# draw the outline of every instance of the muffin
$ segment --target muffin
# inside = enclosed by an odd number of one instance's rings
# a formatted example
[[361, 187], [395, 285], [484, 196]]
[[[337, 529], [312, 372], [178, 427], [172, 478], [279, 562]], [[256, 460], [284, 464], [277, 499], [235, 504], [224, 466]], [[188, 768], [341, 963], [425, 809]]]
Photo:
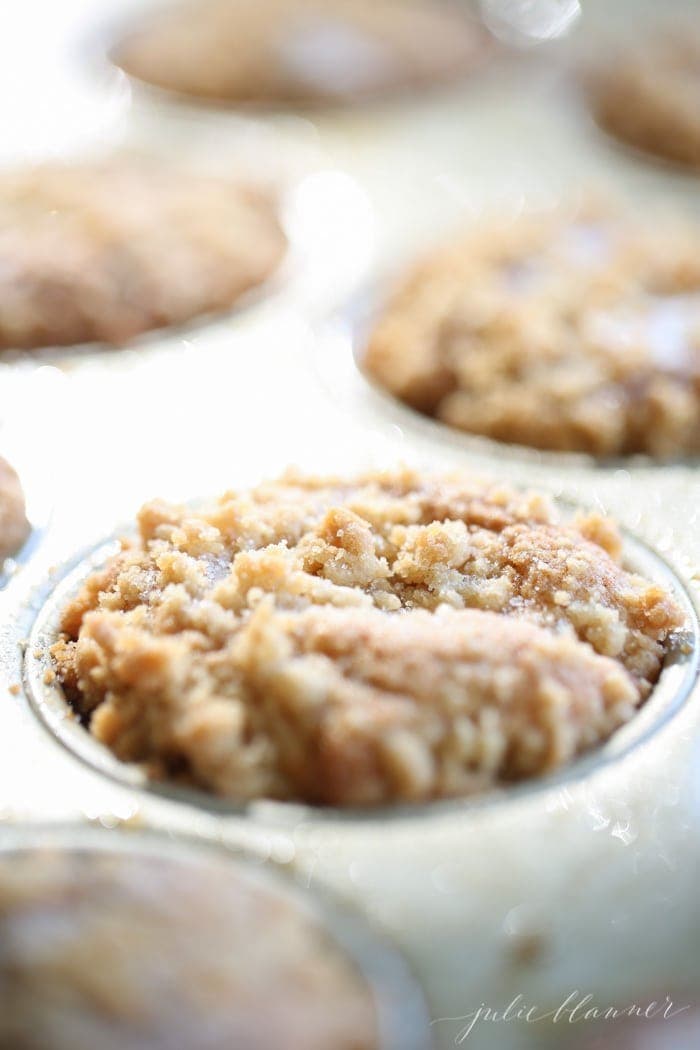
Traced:
[[378, 317], [360, 354], [362, 368], [385, 389], [414, 408], [457, 429], [501, 441], [548, 450], [584, 452], [604, 458], [642, 452], [660, 458], [696, 454], [700, 448], [700, 242], [698, 231], [680, 219], [661, 218], [647, 225], [610, 208], [590, 206], [573, 215], [564, 209], [505, 220], [486, 219], [412, 268], [400, 282]]
[[220, 1050], [277, 1050], [378, 1050], [377, 1024], [370, 988], [308, 909], [234, 863], [160, 857], [136, 853], [34, 848], [0, 853], [0, 1049], [5, 1050]]
[[667, 160], [700, 170], [700, 37], [696, 27], [689, 26], [687, 32], [681, 33], [677, 28], [623, 50], [609, 58], [603, 66], [588, 76], [588, 90], [594, 116], [602, 127], [622, 142]]
[[437, 0], [206, 0], [168, 8], [144, 23], [116, 47], [112, 59], [129, 74], [164, 89], [204, 101], [290, 105], [350, 103], [408, 88], [417, 88], [470, 71], [481, 60], [488, 46], [485, 32], [456, 5]]
[[594, 514], [565, 522], [548, 498], [460, 474], [435, 476], [405, 470], [350, 478], [314, 478], [293, 473], [244, 493], [229, 493], [199, 511], [153, 501], [140, 511], [138, 537], [90, 577], [62, 612], [62, 635], [51, 649], [55, 670], [70, 702], [92, 735], [123, 761], [141, 763], [153, 779], [184, 783], [233, 801], [267, 798], [356, 807], [464, 796], [555, 770], [605, 739], [634, 715], [659, 674], [671, 633], [684, 619], [671, 595], [622, 566], [620, 537], [613, 522]]
[[7, 461], [0, 457], [0, 565], [20, 549], [28, 536], [30, 527], [27, 517], [23, 490], [17, 474]]
[[116, 159], [99, 163], [72, 164], [50, 163], [28, 170], [0, 173], [0, 349], [24, 349], [95, 342], [119, 345], [146, 331], [189, 321], [198, 316], [227, 309], [272, 274], [285, 252], [286, 243], [272, 200], [258, 190], [225, 179], [177, 169], [169, 165]]

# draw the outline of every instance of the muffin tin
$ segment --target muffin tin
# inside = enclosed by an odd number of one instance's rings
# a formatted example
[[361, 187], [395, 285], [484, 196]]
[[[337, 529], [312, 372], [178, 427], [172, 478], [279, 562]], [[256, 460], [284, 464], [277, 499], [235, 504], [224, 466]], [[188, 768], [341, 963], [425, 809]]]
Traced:
[[[506, 57], [463, 85], [434, 96], [316, 117], [241, 121], [221, 111], [165, 117], [165, 104], [134, 94], [122, 146], [229, 163], [246, 137], [275, 144], [301, 203], [301, 265], [282, 293], [216, 323], [152, 335], [144, 348], [65, 354], [63, 377], [39, 357], [1, 363], [2, 380], [22, 388], [22, 409], [12, 408], [14, 441], [6, 451], [24, 477], [36, 534], [0, 596], [0, 675], [11, 692], [0, 706], [0, 733], [5, 745], [0, 771], [0, 814], [13, 821], [139, 820], [165, 837], [177, 832], [250, 850], [258, 859], [292, 862], [310, 889], [332, 886], [384, 925], [406, 952], [428, 996], [436, 1046], [448, 1050], [479, 1003], [502, 1009], [516, 996], [544, 1011], [556, 1007], [575, 989], [623, 1006], [642, 987], [700, 981], [695, 873], [700, 855], [697, 800], [698, 628], [700, 469], [694, 462], [662, 464], [639, 458], [600, 464], [583, 456], [520, 449], [450, 431], [375, 390], [355, 366], [351, 342], [382, 280], [367, 277], [371, 249], [376, 274], [399, 271], [426, 244], [493, 203], [525, 204], [558, 200], [573, 186], [599, 183], [638, 207], [662, 197], [700, 215], [700, 179], [645, 163], [606, 141], [585, 115], [548, 46], [524, 58]], [[68, 714], [59, 691], [43, 682], [45, 651], [62, 597], [113, 548], [103, 538], [150, 496], [185, 499], [275, 476], [290, 462], [309, 472], [351, 472], [400, 462], [432, 469], [460, 468], [546, 489], [561, 499], [607, 512], [623, 523], [628, 559], [673, 589], [688, 614], [689, 633], [638, 716], [606, 745], [555, 777], [477, 800], [361, 815], [263, 801], [238, 812], [189, 793], [154, 788], [103, 751]], [[513, 1050], [566, 1045], [561, 1025], [477, 1024], [465, 1045]], [[652, 4], [590, 2], [568, 48], [596, 48], [618, 18], [624, 30], [654, 13]], [[369, 297], [354, 298], [359, 283], [371, 288]], [[45, 396], [32, 383], [55, 385]]]

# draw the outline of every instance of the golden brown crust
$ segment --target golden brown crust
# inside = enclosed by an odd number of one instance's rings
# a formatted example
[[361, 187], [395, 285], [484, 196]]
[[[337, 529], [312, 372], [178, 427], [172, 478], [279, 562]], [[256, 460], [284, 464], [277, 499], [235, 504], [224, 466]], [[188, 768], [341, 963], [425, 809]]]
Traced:
[[236, 0], [208, 0], [170, 10], [155, 18], [121, 42], [115, 50], [114, 60], [131, 75], [170, 91], [210, 101], [247, 102], [270, 104], [315, 104], [344, 103], [443, 80], [471, 70], [488, 50], [487, 33], [454, 7], [436, 0], [256, 0], [255, 4]]
[[0, 298], [0, 349], [80, 344], [93, 341], [118, 344], [154, 328], [182, 323], [201, 315], [230, 308], [243, 294], [268, 278], [282, 259], [286, 244], [271, 200], [256, 190], [227, 180], [157, 164], [113, 159], [109, 162], [75, 165], [50, 164], [0, 176]]
[[24, 495], [20, 481], [15, 470], [0, 456], [0, 564], [7, 558], [17, 553], [27, 538], [30, 530], [30, 525], [27, 519]]
[[607, 58], [605, 67], [588, 76], [589, 95], [594, 114], [600, 125], [623, 142], [665, 159], [696, 169], [700, 169], [700, 39], [696, 27], [689, 26], [685, 33], [675, 29]]
[[63, 612], [64, 636], [52, 650], [59, 677], [95, 736], [124, 760], [146, 763], [154, 777], [177, 777], [231, 799], [265, 796], [341, 805], [362, 805], [460, 795], [555, 768], [605, 738], [632, 714], [657, 677], [669, 633], [682, 622], [681, 612], [666, 592], [620, 566], [620, 537], [612, 523], [595, 515], [562, 523], [549, 499], [458, 474], [434, 477], [406, 470], [351, 479], [314, 479], [292, 474], [196, 511], [155, 502], [140, 513], [140, 539], [91, 580]]
[[271, 1050], [282, 1045], [298, 1050], [376, 1050], [378, 1044], [372, 996], [362, 977], [312, 918], [273, 889], [220, 861], [183, 861], [129, 853], [119, 854], [41, 849], [0, 855], [0, 1046], [5, 1050], [216, 1050]]
[[646, 227], [594, 205], [574, 217], [565, 211], [523, 216], [509, 222], [488, 220], [419, 264], [403, 279], [373, 329], [362, 360], [363, 367], [388, 390], [417, 409], [460, 429], [506, 442], [562, 451], [580, 451], [606, 456], [646, 452], [661, 458], [700, 450], [700, 255], [697, 232], [665, 219]]

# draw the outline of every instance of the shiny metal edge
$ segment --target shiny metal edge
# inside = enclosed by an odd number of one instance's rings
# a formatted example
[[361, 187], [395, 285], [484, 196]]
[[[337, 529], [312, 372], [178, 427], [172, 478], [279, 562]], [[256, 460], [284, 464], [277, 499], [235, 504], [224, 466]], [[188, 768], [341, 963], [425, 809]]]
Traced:
[[[59, 684], [43, 680], [51, 665], [49, 651], [58, 636], [61, 612], [69, 598], [75, 594], [88, 576], [118, 550], [117, 536], [122, 536], [129, 530], [119, 530], [112, 539], [78, 556], [56, 573], [56, 586], [46, 585], [38, 595], [38, 611], [30, 632], [23, 662], [23, 682], [26, 699], [43, 728], [73, 756], [97, 772], [122, 786], [223, 818], [236, 818], [278, 828], [294, 826], [301, 821], [310, 823], [371, 824], [381, 822], [470, 813], [540, 795], [592, 776], [646, 743], [677, 714], [689, 698], [698, 677], [700, 658], [700, 625], [696, 608], [687, 587], [670, 565], [642, 540], [623, 528], [623, 559], [626, 566], [670, 590], [685, 613], [686, 627], [674, 635], [659, 678], [650, 695], [633, 719], [602, 744], [552, 775], [526, 780], [473, 797], [365, 809], [351, 808], [315, 807], [302, 803], [265, 800], [236, 804], [201, 791], [149, 780], [142, 767], [122, 762], [91, 736], [74, 715]], [[560, 499], [557, 503], [570, 513], [571, 505]]]
[[95, 824], [35, 822], [21, 825], [0, 823], [0, 858], [9, 853], [53, 849], [144, 855], [186, 861], [204, 861], [208, 858], [242, 869], [252, 883], [261, 882], [306, 914], [324, 930], [342, 954], [350, 960], [369, 987], [376, 1010], [379, 1040], [378, 1050], [429, 1050], [433, 1047], [428, 1007], [419, 983], [403, 955], [388, 936], [354, 906], [326, 888], [311, 891], [292, 867], [269, 861], [262, 862], [252, 851], [235, 848], [192, 835], [165, 833], [151, 829], [125, 826], [108, 829]]

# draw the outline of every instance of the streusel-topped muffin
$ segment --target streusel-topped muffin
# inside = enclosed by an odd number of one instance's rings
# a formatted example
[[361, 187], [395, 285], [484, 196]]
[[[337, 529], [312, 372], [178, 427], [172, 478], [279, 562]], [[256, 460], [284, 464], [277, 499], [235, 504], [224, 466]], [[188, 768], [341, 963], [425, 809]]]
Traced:
[[480, 63], [489, 48], [486, 32], [457, 5], [435, 0], [204, 0], [162, 10], [120, 43], [114, 51], [114, 60], [132, 76], [171, 91], [209, 101], [277, 105], [346, 103], [444, 80], [468, 71]]
[[371, 990], [354, 965], [308, 910], [237, 864], [211, 859], [178, 859], [125, 851], [113, 852], [85, 849], [34, 848], [0, 853], [0, 1049], [5, 1050], [241, 1050], [273, 1050], [282, 1045], [294, 1050], [379, 1050], [377, 1024]]
[[73, 164], [49, 163], [29, 170], [0, 173], [0, 349], [69, 345], [94, 341], [117, 345], [151, 329], [190, 321], [198, 316], [231, 308], [243, 294], [268, 279], [281, 260], [287, 244], [269, 195], [227, 179], [186, 171], [162, 163], [114, 159], [97, 163]]
[[144, 763], [154, 779], [177, 779], [234, 800], [268, 797], [349, 806], [463, 795], [555, 769], [606, 738], [633, 715], [659, 674], [669, 635], [684, 619], [671, 595], [622, 567], [620, 537], [612, 521], [593, 515], [564, 522], [548, 498], [460, 474], [434, 477], [406, 470], [352, 478], [316, 478], [290, 474], [245, 493], [230, 493], [197, 511], [154, 501], [139, 514], [139, 537], [90, 577], [62, 614], [63, 637], [52, 648], [60, 682], [91, 733], [123, 760]]
[[585, 452], [604, 457], [644, 452], [660, 458], [697, 453], [700, 449], [700, 242], [698, 232], [681, 219], [650, 222], [594, 206], [574, 214], [565, 209], [482, 222], [414, 267], [400, 282], [380, 314], [361, 353], [361, 366], [388, 391], [417, 409], [453, 427], [501, 441], [552, 450]]

